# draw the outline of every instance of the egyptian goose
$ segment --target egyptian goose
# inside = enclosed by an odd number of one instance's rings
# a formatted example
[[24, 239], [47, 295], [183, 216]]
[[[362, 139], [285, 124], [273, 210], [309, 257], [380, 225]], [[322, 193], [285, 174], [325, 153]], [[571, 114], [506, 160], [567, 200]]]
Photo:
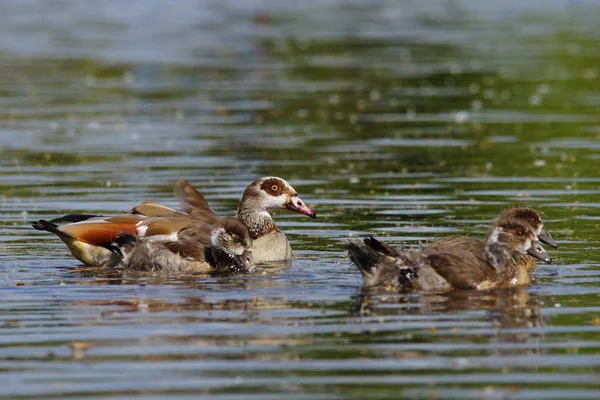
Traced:
[[436, 251], [410, 252], [395, 249], [373, 238], [364, 239], [363, 243], [349, 243], [348, 249], [351, 260], [359, 268], [366, 286], [387, 286], [409, 291], [447, 291], [455, 289], [470, 290], [480, 290], [521, 285], [530, 283], [520, 281], [526, 270], [520, 259], [528, 255], [549, 263], [550, 258], [539, 242], [537, 237], [531, 226], [513, 218], [503, 218], [494, 224], [485, 242], [483, 253], [476, 245], [474, 250], [462, 248], [457, 249], [450, 240], [445, 246], [438, 246]]
[[[294, 188], [282, 178], [274, 177], [261, 177], [245, 188], [237, 210], [237, 218], [248, 227], [253, 241], [252, 248], [252, 255], [254, 263], [260, 263], [290, 260], [292, 255], [291, 247], [285, 234], [275, 223], [270, 212], [280, 209], [286, 209], [306, 215], [312, 218], [316, 218], [316, 213], [303, 202]], [[184, 179], [180, 179], [175, 185], [175, 193], [182, 205], [186, 214], [195, 219], [207, 222], [215, 221], [218, 217], [201, 194]], [[151, 216], [170, 215], [176, 211], [158, 203], [152, 202], [145, 202], [132, 209], [132, 213], [136, 213]]]
[[[513, 218], [518, 220], [524, 224], [530, 226], [539, 241], [544, 243], [554, 248], [558, 247], [556, 243], [546, 229], [540, 215], [536, 211], [529, 207], [511, 207], [503, 211], [497, 221]], [[435, 242], [427, 246], [424, 250], [425, 254], [430, 254], [451, 249], [454, 252], [465, 254], [470, 253], [483, 254], [485, 246], [485, 242], [478, 238], [466, 236], [451, 236]], [[527, 255], [519, 259], [520, 270], [523, 269], [528, 274], [522, 274], [523, 284], [528, 284], [531, 280], [529, 273], [533, 272], [536, 267], [536, 258]], [[497, 271], [499, 274], [503, 271]]]

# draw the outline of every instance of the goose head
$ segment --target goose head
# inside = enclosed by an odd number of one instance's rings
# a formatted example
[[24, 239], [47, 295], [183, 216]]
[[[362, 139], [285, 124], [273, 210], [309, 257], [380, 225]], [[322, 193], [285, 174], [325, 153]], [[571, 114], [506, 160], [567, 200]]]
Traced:
[[279, 209], [287, 209], [314, 218], [316, 217], [316, 213], [304, 203], [296, 191], [288, 182], [281, 178], [275, 177], [262, 177], [253, 182], [244, 190], [240, 206], [240, 208], [257, 212], [270, 212]]

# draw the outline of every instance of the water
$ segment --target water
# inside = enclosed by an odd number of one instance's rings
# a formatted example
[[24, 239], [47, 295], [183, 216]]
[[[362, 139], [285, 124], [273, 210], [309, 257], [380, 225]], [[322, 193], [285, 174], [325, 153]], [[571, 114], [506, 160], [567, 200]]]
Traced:
[[[303, 398], [600, 398], [600, 273], [598, 255], [600, 131], [597, 2], [557, 0], [522, 4], [517, 1], [351, 2], [331, 1], [285, 2], [241, 0], [233, 2], [152, 1], [56, 2], [6, 0], [0, 4], [0, 211], [2, 215], [0, 281], [3, 300], [0, 304], [0, 396], [7, 398]], [[202, 191], [219, 215], [232, 215], [245, 185], [265, 174], [285, 177], [319, 215], [316, 220], [282, 211], [275, 218], [291, 240], [295, 255], [291, 267], [265, 266], [248, 275], [225, 278], [149, 276], [82, 268], [56, 237], [30, 228], [29, 221], [75, 212], [118, 213], [147, 198], [177, 207], [171, 185], [183, 176]], [[361, 278], [344, 253], [345, 242], [371, 233], [407, 247], [454, 233], [480, 235], [505, 205], [530, 204], [542, 213], [547, 227], [561, 247], [551, 251], [555, 264], [538, 266], [535, 283], [524, 289], [438, 295], [402, 294], [361, 289]]]

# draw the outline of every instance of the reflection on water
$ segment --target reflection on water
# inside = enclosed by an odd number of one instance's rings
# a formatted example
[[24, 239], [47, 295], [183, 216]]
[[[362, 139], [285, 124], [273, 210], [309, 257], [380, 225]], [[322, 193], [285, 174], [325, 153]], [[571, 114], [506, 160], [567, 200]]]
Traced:
[[[0, 5], [0, 176], [2, 221], [0, 279], [4, 300], [0, 306], [0, 396], [11, 398], [89, 397], [356, 398], [600, 398], [600, 305], [597, 228], [600, 182], [595, 161], [600, 158], [598, 108], [599, 89], [597, 2], [553, 0], [542, 5], [515, 1], [352, 2], [321, 1], [285, 2], [238, 0], [224, 4], [209, 1], [53, 2], [7, 0]], [[56, 237], [31, 229], [29, 221], [75, 212], [118, 213], [147, 198], [179, 207], [171, 192], [173, 183], [183, 176], [202, 191], [218, 214], [231, 216], [245, 185], [264, 174], [285, 177], [320, 216], [314, 221], [282, 210], [275, 218], [291, 240], [295, 256], [292, 266], [265, 265], [250, 274], [236, 277], [161, 276], [82, 268]], [[529, 204], [539, 210], [560, 247], [551, 251], [555, 265], [539, 265], [533, 286], [523, 289], [437, 295], [403, 294], [361, 288], [361, 277], [343, 252], [346, 241], [370, 234], [385, 236], [390, 243], [411, 247], [450, 234], [482, 235], [504, 205]]]

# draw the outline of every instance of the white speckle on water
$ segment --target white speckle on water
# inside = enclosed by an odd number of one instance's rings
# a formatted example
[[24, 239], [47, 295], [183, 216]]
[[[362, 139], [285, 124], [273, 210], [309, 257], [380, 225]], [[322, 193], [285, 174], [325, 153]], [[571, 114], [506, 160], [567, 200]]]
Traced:
[[463, 123], [467, 122], [470, 118], [470, 114], [468, 112], [464, 111], [458, 111], [453, 114], [453, 118], [456, 123]]
[[124, 73], [121, 78], [122, 83], [129, 85], [134, 83], [135, 81], [135, 76], [132, 72], [128, 71]]
[[541, 104], [542, 98], [539, 94], [536, 93], [529, 97], [529, 103], [536, 106]]
[[538, 86], [537, 91], [540, 95], [545, 95], [550, 93], [550, 87], [548, 84], [544, 83], [543, 83]]
[[452, 363], [455, 368], [460, 368], [458, 369], [466, 368], [469, 364], [469, 363], [468, 359], [464, 358], [455, 358]]

